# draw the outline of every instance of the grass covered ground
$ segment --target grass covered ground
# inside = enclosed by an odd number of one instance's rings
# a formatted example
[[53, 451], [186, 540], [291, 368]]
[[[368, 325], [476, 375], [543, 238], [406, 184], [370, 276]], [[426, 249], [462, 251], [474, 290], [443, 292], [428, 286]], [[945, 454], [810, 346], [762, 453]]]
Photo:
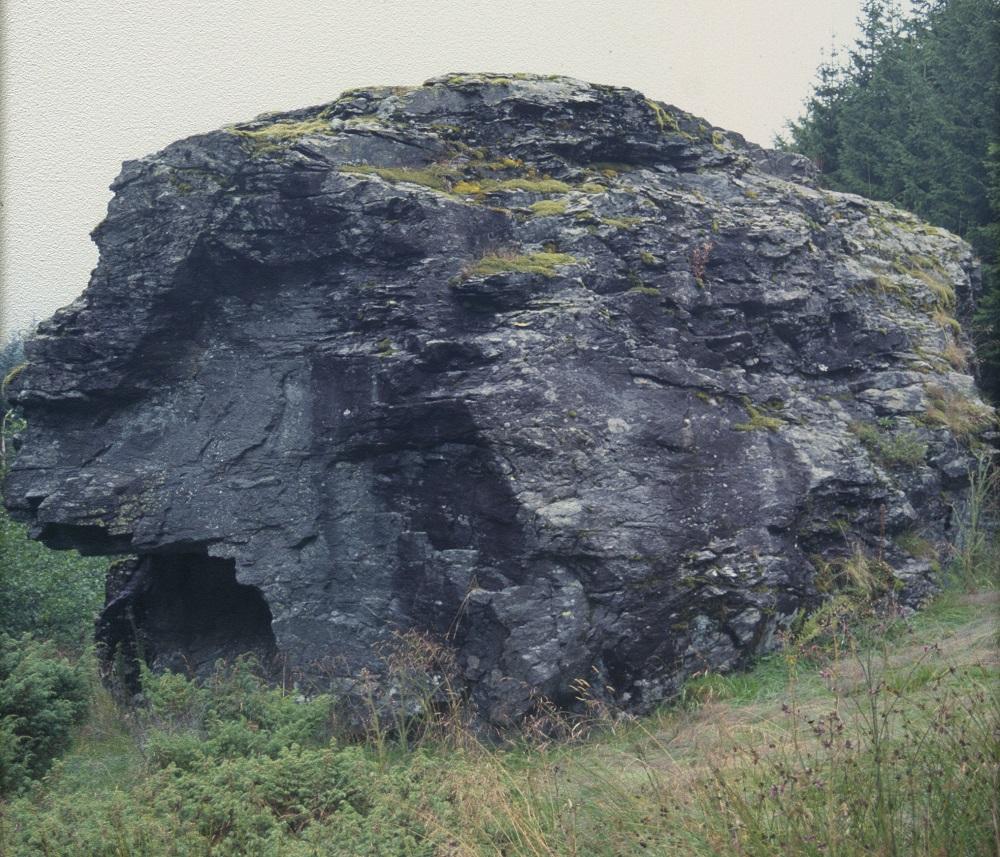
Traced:
[[489, 745], [463, 726], [459, 710], [411, 724], [407, 747], [377, 728], [362, 739], [348, 740], [333, 699], [306, 700], [260, 685], [247, 664], [222, 672], [205, 688], [175, 676], [147, 677], [146, 708], [126, 714], [94, 683], [89, 716], [69, 750], [34, 787], [0, 805], [0, 854], [5, 855], [376, 855], [994, 855], [1000, 850], [997, 590], [990, 586], [971, 592], [948, 591], [915, 616], [830, 617], [806, 642], [791, 642], [743, 675], [696, 677], [675, 704], [643, 719], [625, 718], [594, 705], [588, 718], [540, 717], [513, 741]]

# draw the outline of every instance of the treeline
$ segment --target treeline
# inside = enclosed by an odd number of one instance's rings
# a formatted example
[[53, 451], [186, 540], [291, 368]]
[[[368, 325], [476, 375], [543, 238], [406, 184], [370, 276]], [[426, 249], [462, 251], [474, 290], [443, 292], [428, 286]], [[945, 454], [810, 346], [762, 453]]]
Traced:
[[861, 16], [861, 34], [852, 49], [822, 64], [804, 115], [789, 126], [790, 138], [778, 143], [810, 157], [822, 171], [822, 182], [830, 188], [890, 201], [966, 238], [984, 263], [984, 292], [973, 331], [980, 361], [981, 384], [996, 402], [1000, 400], [1000, 115], [1000, 0], [914, 0], [905, 15], [897, 0], [864, 0]]

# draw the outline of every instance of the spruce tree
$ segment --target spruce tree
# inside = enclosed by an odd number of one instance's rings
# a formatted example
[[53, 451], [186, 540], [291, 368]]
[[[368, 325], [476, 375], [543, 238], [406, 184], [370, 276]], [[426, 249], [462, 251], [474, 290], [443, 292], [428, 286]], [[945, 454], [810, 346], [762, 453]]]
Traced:
[[778, 143], [809, 156], [819, 165], [825, 186], [890, 201], [967, 238], [983, 260], [985, 287], [975, 325], [982, 385], [995, 400], [1000, 402], [1000, 270], [997, 263], [1000, 244], [1000, 114], [1000, 0], [915, 0], [910, 16], [902, 16], [897, 0], [865, 0], [862, 6], [859, 37], [845, 63], [823, 62], [803, 117], [789, 125], [791, 141]]

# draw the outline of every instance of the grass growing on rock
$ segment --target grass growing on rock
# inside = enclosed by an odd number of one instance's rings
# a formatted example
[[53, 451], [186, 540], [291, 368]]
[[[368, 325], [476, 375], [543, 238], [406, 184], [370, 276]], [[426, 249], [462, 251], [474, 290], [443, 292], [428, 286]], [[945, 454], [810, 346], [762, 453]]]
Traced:
[[436, 190], [448, 192], [452, 190], [454, 180], [457, 175], [457, 171], [454, 167], [444, 164], [432, 164], [425, 167], [416, 168], [412, 167], [382, 167], [363, 164], [345, 164], [338, 167], [341, 172], [368, 175], [376, 175], [390, 182], [406, 182], [430, 188]]
[[891, 466], [915, 467], [923, 463], [927, 453], [927, 447], [914, 432], [906, 431], [893, 432], [889, 426], [881, 423], [877, 424], [855, 421], [849, 425], [850, 431], [858, 437], [862, 444], [884, 464]]
[[556, 276], [558, 266], [573, 264], [577, 259], [573, 256], [565, 253], [547, 252], [535, 252], [527, 254], [487, 254], [475, 262], [468, 270], [469, 276], [489, 276], [495, 274], [511, 272], [536, 274], [549, 278]]
[[733, 424], [733, 428], [738, 431], [747, 432], [761, 431], [776, 432], [786, 423], [781, 418], [769, 415], [755, 405], [750, 399], [744, 398], [743, 405], [749, 417], [746, 422]]
[[321, 114], [311, 118], [296, 121], [288, 120], [279, 120], [256, 129], [228, 128], [230, 132], [244, 139], [248, 145], [252, 154], [257, 155], [278, 151], [306, 136], [318, 134], [331, 135], [335, 133], [330, 126], [328, 117]]
[[930, 383], [925, 386], [928, 402], [925, 418], [928, 423], [947, 427], [958, 439], [968, 443], [974, 440], [977, 434], [996, 422], [996, 417], [991, 410], [958, 391], [938, 384]]
[[540, 200], [529, 206], [534, 216], [556, 216], [564, 213], [569, 205], [568, 200]]
[[955, 306], [956, 298], [953, 284], [949, 275], [940, 262], [930, 257], [918, 255], [911, 255], [904, 258], [897, 258], [893, 263], [893, 269], [899, 274], [918, 280], [925, 285], [932, 294], [939, 307], [948, 308]]

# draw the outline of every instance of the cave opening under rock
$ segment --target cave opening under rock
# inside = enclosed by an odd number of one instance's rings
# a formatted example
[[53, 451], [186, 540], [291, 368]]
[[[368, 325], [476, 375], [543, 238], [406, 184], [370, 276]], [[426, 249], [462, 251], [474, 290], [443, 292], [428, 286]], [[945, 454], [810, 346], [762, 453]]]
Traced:
[[[273, 663], [277, 648], [271, 625], [271, 611], [260, 590], [236, 581], [235, 561], [197, 553], [172, 553], [142, 556], [136, 561], [130, 574], [119, 582], [118, 593], [111, 593], [99, 626], [98, 635], [112, 656], [116, 651], [127, 660], [141, 659], [156, 671], [168, 670], [201, 677], [211, 674], [217, 660], [231, 661], [241, 655], [249, 653], [256, 656], [266, 672]], [[125, 666], [125, 682], [135, 684], [129, 666]]]

